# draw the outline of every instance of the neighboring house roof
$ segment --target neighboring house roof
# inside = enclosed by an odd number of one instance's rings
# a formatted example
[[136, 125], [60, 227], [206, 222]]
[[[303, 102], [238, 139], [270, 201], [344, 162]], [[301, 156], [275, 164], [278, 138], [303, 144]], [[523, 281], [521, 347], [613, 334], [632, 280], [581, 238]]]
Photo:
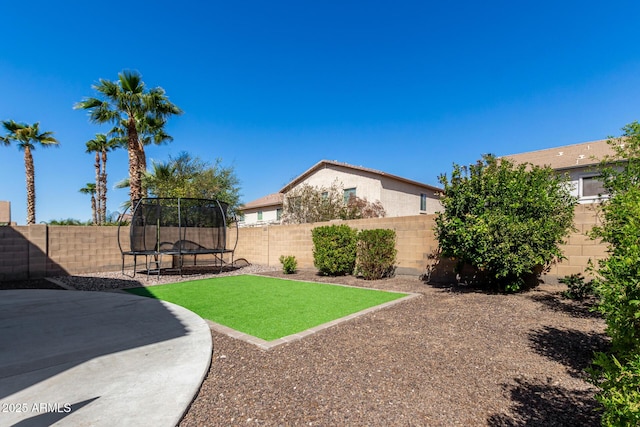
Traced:
[[401, 177], [373, 169], [367, 168], [360, 166], [356, 166], [341, 162], [325, 160], [321, 160], [313, 166], [286, 185], [280, 190], [280, 193], [286, 193], [301, 182], [314, 173], [319, 170], [331, 166], [336, 166], [357, 171], [361, 171], [403, 182], [423, 187], [438, 192], [443, 190], [437, 187], [414, 181]]
[[518, 154], [503, 156], [518, 164], [529, 163], [540, 166], [549, 166], [555, 170], [563, 170], [591, 166], [599, 164], [603, 157], [608, 155], [612, 157], [615, 153], [605, 139], [583, 143], [540, 150]]
[[241, 206], [241, 210], [245, 210], [252, 209], [269, 207], [282, 205], [284, 197], [283, 193], [273, 193], [245, 204]]

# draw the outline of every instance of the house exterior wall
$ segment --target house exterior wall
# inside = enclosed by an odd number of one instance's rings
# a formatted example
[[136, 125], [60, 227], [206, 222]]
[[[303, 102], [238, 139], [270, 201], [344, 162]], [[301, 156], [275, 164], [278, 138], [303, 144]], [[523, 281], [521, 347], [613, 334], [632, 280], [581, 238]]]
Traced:
[[11, 224], [11, 206], [9, 201], [0, 201], [0, 225], [7, 225]]
[[[244, 216], [244, 220], [240, 222], [239, 226], [258, 226], [275, 223], [279, 223], [280, 221], [278, 217], [278, 209], [282, 208], [278, 206], [269, 206], [264, 208], [248, 209], [243, 211]], [[259, 219], [259, 212], [262, 212], [262, 219]]]
[[[327, 167], [320, 169], [299, 183], [294, 189], [304, 184], [316, 187], [323, 187], [328, 188], [336, 182], [344, 189], [355, 188], [357, 197], [365, 198], [370, 202], [380, 201], [386, 212], [386, 217], [408, 216], [422, 214], [433, 214], [441, 209], [439, 198], [433, 190], [413, 184], [363, 171], [355, 170], [334, 165], [327, 165]], [[425, 194], [427, 198], [425, 211], [420, 209], [421, 194]]]
[[[422, 214], [433, 214], [441, 210], [442, 207], [438, 196], [434, 190], [424, 188], [420, 186], [394, 180], [383, 178], [381, 181], [382, 187], [381, 198], [380, 200], [385, 208], [388, 217], [402, 216], [406, 216]], [[423, 193], [426, 197], [426, 209], [421, 211], [421, 196]]]
[[565, 172], [568, 176], [569, 182], [571, 186], [571, 194], [578, 198], [578, 203], [583, 204], [598, 203], [602, 198], [595, 196], [588, 196], [583, 194], [583, 179], [598, 176], [599, 174], [595, 167], [585, 167], [583, 168], [577, 168]]
[[293, 188], [295, 189], [305, 184], [315, 187], [323, 187], [327, 188], [331, 187], [334, 183], [338, 183], [343, 189], [356, 188], [356, 197], [365, 198], [370, 202], [381, 201], [381, 196], [382, 186], [380, 180], [372, 174], [362, 171], [345, 168], [334, 165], [327, 165], [327, 167], [318, 170], [306, 178]]
[[[598, 170], [594, 165], [590, 167], [578, 168], [569, 170], [564, 172], [568, 175], [571, 188], [571, 194], [578, 198], [578, 203], [585, 204], [597, 203], [602, 201], [602, 197], [583, 194], [583, 180], [586, 178], [596, 177], [600, 174]], [[563, 173], [561, 170], [560, 173]]]

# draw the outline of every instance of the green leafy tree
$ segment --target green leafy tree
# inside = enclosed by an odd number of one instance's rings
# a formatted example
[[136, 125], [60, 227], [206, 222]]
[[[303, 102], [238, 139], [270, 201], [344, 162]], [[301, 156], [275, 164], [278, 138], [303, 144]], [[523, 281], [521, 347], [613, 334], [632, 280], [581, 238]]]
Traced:
[[602, 159], [600, 177], [609, 196], [600, 206], [602, 225], [592, 228], [592, 237], [600, 239], [608, 245], [608, 258], [599, 261], [595, 283], [596, 292], [600, 298], [599, 308], [607, 324], [607, 333], [611, 338], [610, 352], [597, 354], [594, 363], [593, 380], [602, 390], [596, 397], [604, 406], [603, 424], [621, 426], [640, 425], [640, 123], [634, 122], [623, 128], [623, 137], [611, 138], [607, 142], [615, 153]]
[[99, 223], [98, 218], [96, 196], [96, 184], [92, 183], [87, 183], [85, 187], [81, 188], [79, 191], [83, 194], [87, 194], [91, 196], [92, 221], [93, 224], [96, 225]]
[[67, 226], [81, 226], [90, 225], [90, 224], [77, 219], [71, 218], [66, 218], [68, 219], [64, 219], [52, 220], [47, 223], [48, 225]]
[[73, 108], [89, 110], [90, 116], [90, 121], [98, 124], [111, 123], [116, 126], [115, 132], [122, 140], [126, 140], [129, 159], [129, 175], [130, 199], [132, 203], [143, 196], [142, 177], [146, 169], [146, 155], [144, 149], [145, 145], [169, 142], [173, 139], [165, 132], [164, 127], [169, 116], [182, 114], [181, 110], [175, 105], [171, 103], [161, 87], [146, 89], [139, 73], [130, 71], [124, 71], [119, 74], [119, 81], [112, 81], [101, 79], [93, 88], [97, 93], [99, 97], [89, 97], [76, 104]]
[[372, 202], [352, 195], [345, 201], [343, 186], [335, 180], [330, 187], [316, 187], [305, 183], [288, 192], [285, 197], [283, 205], [283, 224], [296, 224], [320, 222], [336, 219], [344, 219], [342, 220], [369, 218], [384, 217], [386, 213], [380, 201]]
[[[152, 162], [152, 169], [145, 173], [142, 180], [143, 188], [155, 197], [174, 197], [193, 198], [216, 199], [224, 202], [229, 205], [230, 212], [234, 213], [238, 207], [240, 196], [239, 181], [232, 166], [222, 166], [222, 159], [216, 159], [215, 163], [211, 164], [182, 151], [177, 157], [169, 157], [168, 162]], [[126, 187], [129, 181], [125, 180], [117, 185], [120, 187]]]
[[469, 264], [478, 271], [485, 285], [496, 285], [510, 291], [517, 291], [525, 285], [527, 277], [537, 274], [540, 268], [563, 256], [559, 246], [572, 228], [575, 201], [564, 178], [557, 175], [549, 168], [527, 164], [515, 165], [507, 159], [499, 159], [486, 154], [480, 161], [468, 167], [455, 164], [450, 178], [442, 174], [439, 179], [444, 188], [441, 200], [444, 209], [436, 215], [436, 233], [443, 256], [456, 258], [460, 265]]
[[3, 126], [7, 133], [4, 137], [0, 137], [0, 141], [5, 145], [9, 145], [15, 141], [19, 150], [24, 152], [24, 157], [26, 177], [27, 203], [27, 225], [36, 224], [36, 211], [35, 202], [36, 198], [35, 189], [35, 171], [32, 151], [38, 146], [44, 147], [57, 146], [59, 143], [57, 139], [53, 137], [53, 132], [48, 131], [44, 132], [40, 132], [39, 123], [28, 125], [11, 120], [7, 121], [3, 121]]

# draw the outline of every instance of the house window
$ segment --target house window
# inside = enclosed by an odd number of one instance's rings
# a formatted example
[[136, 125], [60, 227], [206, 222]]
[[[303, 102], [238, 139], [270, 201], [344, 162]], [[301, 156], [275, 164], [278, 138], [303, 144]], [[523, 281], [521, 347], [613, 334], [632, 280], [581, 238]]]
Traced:
[[421, 193], [420, 196], [420, 211], [426, 211], [427, 209], [427, 195], [423, 193]]
[[286, 197], [286, 201], [288, 208], [288, 210], [293, 210], [298, 209], [301, 207], [301, 203], [302, 201], [300, 196], [288, 196]]
[[277, 208], [276, 213], [277, 220], [281, 220], [282, 214], [283, 209], [281, 208]]
[[258, 221], [259, 221], [263, 220], [263, 211], [258, 211], [257, 216]]
[[581, 185], [580, 198], [598, 198], [599, 196], [606, 195], [607, 193], [602, 181], [601, 181], [599, 176], [586, 176], [581, 178]]
[[356, 188], [347, 188], [349, 189], [344, 189], [344, 202], [345, 204], [348, 203], [352, 196], [355, 197], [356, 195]]

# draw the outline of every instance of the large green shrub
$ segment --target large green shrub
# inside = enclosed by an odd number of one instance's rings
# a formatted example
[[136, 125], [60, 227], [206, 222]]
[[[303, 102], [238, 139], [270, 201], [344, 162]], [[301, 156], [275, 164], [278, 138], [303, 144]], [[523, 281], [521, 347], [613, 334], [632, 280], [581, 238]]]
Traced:
[[552, 169], [529, 164], [515, 165], [510, 161], [487, 155], [470, 167], [455, 165], [450, 179], [445, 175], [439, 176], [444, 189], [441, 200], [444, 210], [436, 215], [436, 233], [443, 256], [456, 258], [460, 265], [468, 264], [480, 271], [485, 279], [484, 285], [497, 285], [509, 291], [517, 291], [523, 287], [526, 277], [538, 273], [540, 268], [563, 256], [559, 246], [572, 227], [575, 199], [571, 194], [565, 178], [558, 176]]
[[357, 273], [367, 280], [374, 280], [393, 275], [397, 251], [395, 247], [396, 241], [396, 234], [394, 230], [388, 229], [375, 229], [371, 230], [362, 230], [358, 235], [356, 266]]
[[343, 224], [317, 227], [312, 230], [314, 264], [321, 274], [334, 276], [351, 274], [354, 270], [356, 257], [357, 230]]
[[593, 382], [602, 389], [596, 397], [604, 406], [603, 425], [640, 425], [640, 336], [640, 127], [638, 121], [624, 127], [624, 136], [607, 141], [616, 154], [604, 158], [601, 165], [601, 180], [610, 197], [601, 204], [602, 225], [592, 230], [592, 237], [600, 239], [608, 245], [608, 258], [599, 261], [595, 288], [600, 299], [599, 308], [607, 324], [607, 333], [611, 338], [611, 350], [606, 353], [599, 353], [594, 360]]
[[358, 247], [356, 259], [356, 272], [366, 280], [370, 280], [381, 279], [393, 275], [397, 252], [396, 247], [396, 234], [395, 230], [379, 229], [374, 230], [363, 230], [358, 233]]

